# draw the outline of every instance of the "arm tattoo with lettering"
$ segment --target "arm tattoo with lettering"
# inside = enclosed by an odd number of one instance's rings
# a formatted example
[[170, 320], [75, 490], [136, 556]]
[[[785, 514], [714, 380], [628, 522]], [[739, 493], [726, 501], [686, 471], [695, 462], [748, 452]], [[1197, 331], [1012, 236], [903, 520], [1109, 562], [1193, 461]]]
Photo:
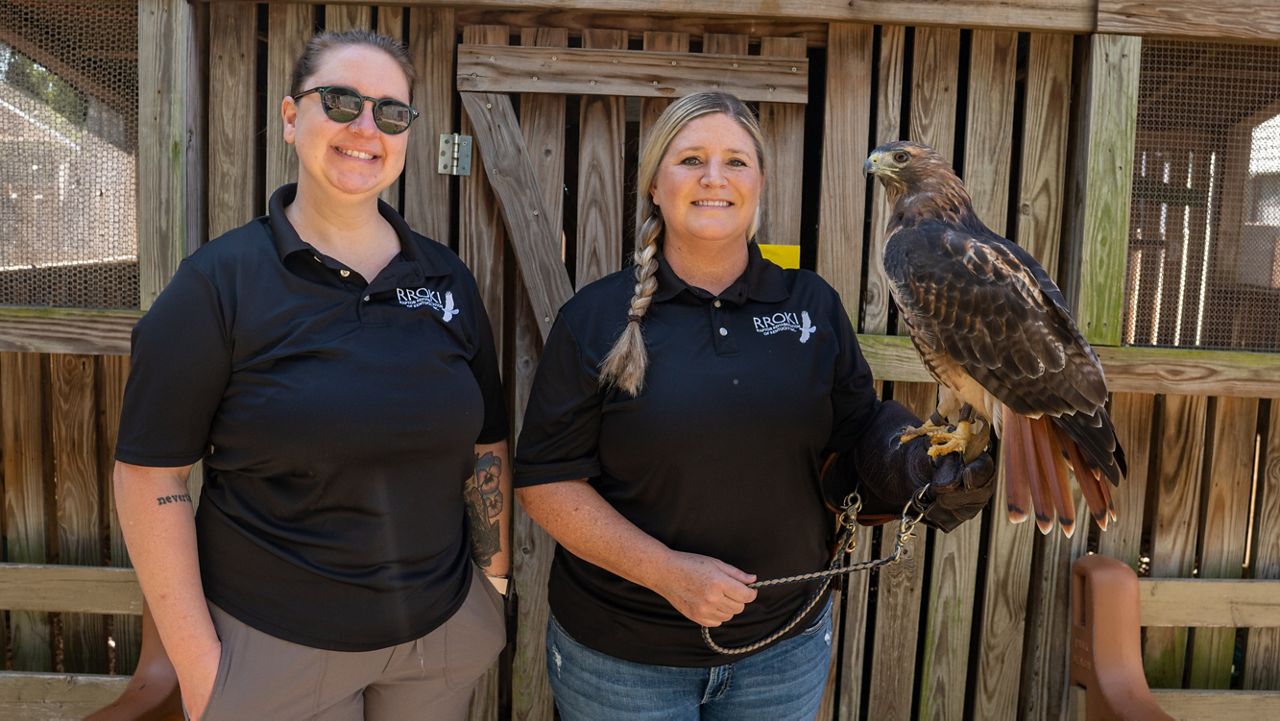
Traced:
[[474, 558], [481, 567], [488, 566], [494, 555], [501, 551], [500, 518], [504, 505], [504, 499], [501, 491], [502, 459], [492, 451], [476, 456], [475, 474], [467, 480], [464, 489], [467, 517], [470, 527]]
[[176, 503], [186, 503], [190, 504], [192, 501], [191, 496], [187, 493], [182, 493], [178, 494], [168, 495], [157, 497], [157, 505], [163, 506], [164, 505]]

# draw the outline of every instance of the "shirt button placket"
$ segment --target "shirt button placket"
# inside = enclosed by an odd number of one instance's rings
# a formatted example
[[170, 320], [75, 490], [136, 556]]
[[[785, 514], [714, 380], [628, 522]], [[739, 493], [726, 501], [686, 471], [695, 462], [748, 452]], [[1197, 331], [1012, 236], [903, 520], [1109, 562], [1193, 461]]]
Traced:
[[709, 310], [714, 346], [718, 355], [732, 355], [737, 353], [736, 344], [731, 336], [722, 303], [720, 299], [715, 299], [711, 302]]

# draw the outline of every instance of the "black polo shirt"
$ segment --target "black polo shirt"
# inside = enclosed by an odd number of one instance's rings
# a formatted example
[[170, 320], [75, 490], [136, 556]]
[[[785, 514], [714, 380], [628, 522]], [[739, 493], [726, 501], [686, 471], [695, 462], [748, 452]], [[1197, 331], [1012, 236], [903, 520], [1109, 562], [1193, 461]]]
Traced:
[[283, 213], [297, 189], [287, 184], [272, 195], [268, 214], [212, 241], [183, 261], [174, 278], [132, 332], [132, 369], [126, 389], [116, 458], [137, 465], [173, 468], [204, 459], [205, 482], [196, 521], [202, 579], [207, 597], [241, 621], [274, 636], [311, 647], [347, 651], [379, 649], [422, 636], [443, 623], [463, 602], [470, 583], [470, 545], [464, 523], [463, 484], [473, 473], [475, 444], [501, 441], [509, 433], [492, 335], [473, 276], [451, 250], [410, 230], [393, 208], [381, 202], [378, 209], [399, 235], [400, 252], [372, 282], [301, 240]]
[[[673, 549], [716, 557], [764, 579], [818, 570], [828, 561], [833, 523], [819, 496], [816, 479], [825, 450], [849, 448], [878, 405], [869, 370], [837, 293], [814, 272], [782, 269], [763, 259], [753, 243], [746, 272], [718, 297], [686, 284], [663, 262], [657, 275], [658, 287], [643, 323], [649, 361], [645, 387], [639, 397], [600, 388], [598, 367], [625, 325], [635, 279], [630, 268], [585, 287], [562, 308], [545, 346], [526, 413], [515, 465], [518, 487], [584, 478], [626, 518]], [[680, 666], [708, 666], [727, 662], [704, 645], [698, 629], [659, 595], [558, 549], [550, 576], [550, 606], [560, 624], [579, 642], [615, 657], [645, 663]], [[755, 603], [713, 634], [721, 645], [743, 645], [779, 629], [802, 605], [813, 585], [791, 585], [761, 590]]]

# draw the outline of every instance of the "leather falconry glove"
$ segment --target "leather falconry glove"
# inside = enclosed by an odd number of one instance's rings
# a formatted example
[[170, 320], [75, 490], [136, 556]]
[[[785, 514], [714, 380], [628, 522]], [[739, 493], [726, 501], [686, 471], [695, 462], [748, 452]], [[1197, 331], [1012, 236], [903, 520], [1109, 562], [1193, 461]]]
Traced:
[[857, 490], [863, 502], [858, 521], [865, 525], [876, 525], [900, 518], [906, 505], [921, 488], [928, 487], [923, 497], [923, 523], [947, 533], [979, 513], [995, 492], [995, 465], [986, 450], [966, 465], [959, 453], [950, 453], [938, 458], [929, 458], [929, 438], [921, 436], [902, 444], [899, 439], [906, 427], [919, 425], [920, 419], [896, 401], [884, 401], [853, 449], [827, 460], [819, 481], [826, 504], [837, 512], [848, 493]]

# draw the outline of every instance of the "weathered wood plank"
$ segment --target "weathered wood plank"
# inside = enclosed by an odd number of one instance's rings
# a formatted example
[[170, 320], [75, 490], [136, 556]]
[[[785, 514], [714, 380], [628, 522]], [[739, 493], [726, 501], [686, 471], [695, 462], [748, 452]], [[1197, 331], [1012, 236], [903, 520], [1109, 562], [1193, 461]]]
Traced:
[[1139, 596], [1141, 604], [1141, 625], [1151, 627], [1170, 627], [1179, 626], [1229, 629], [1259, 627], [1280, 627], [1280, 580], [1209, 578], [1183, 578], [1173, 579], [1139, 578]]
[[[1207, 462], [1213, 473], [1208, 474], [1203, 523], [1199, 540], [1200, 554], [1198, 578], [1241, 578], [1249, 526], [1249, 518], [1257, 426], [1258, 400], [1246, 398], [1215, 398], [1214, 402], [1213, 445]], [[1197, 629], [1194, 634], [1190, 664], [1189, 685], [1195, 688], [1230, 688], [1235, 640], [1235, 628], [1227, 629]], [[1280, 582], [1273, 585], [1272, 605], [1276, 606], [1275, 623], [1260, 624], [1280, 627], [1280, 594], [1275, 594]]]
[[[49, 356], [50, 400], [49, 412], [53, 456], [57, 527], [57, 563], [91, 566], [103, 563], [100, 529], [100, 483], [98, 475], [94, 364], [92, 356], [59, 354]], [[64, 670], [74, 673], [101, 673], [107, 670], [107, 651], [104, 622], [101, 616], [64, 613], [62, 617], [62, 645]]]
[[[924, 570], [925, 565], [926, 531], [922, 529], [911, 542], [909, 557], [897, 563], [886, 566], [880, 570], [872, 658], [872, 667], [867, 718], [877, 721], [905, 721], [911, 718]], [[936, 384], [899, 384], [894, 386], [894, 398], [920, 416], [926, 416], [936, 407]], [[881, 555], [891, 552], [901, 521], [893, 521], [883, 526]]]
[[[687, 53], [689, 49], [689, 32], [669, 32], [645, 31], [643, 35], [643, 47], [645, 51]], [[668, 98], [641, 98], [641, 107], [639, 123], [639, 147], [643, 148], [653, 124], [670, 103]]]
[[748, 54], [750, 39], [747, 35], [735, 33], [706, 33], [703, 38], [703, 54], [744, 56]]
[[[627, 13], [644, 16], [655, 15], [746, 18], [860, 22], [883, 24], [905, 24], [1032, 29], [1062, 32], [1092, 32], [1095, 27], [1095, 2], [1090, 0], [968, 0], [939, 3], [934, 0], [788, 0], [706, 0], [692, 4], [684, 0], [528, 0], [519, 4], [531, 10], [583, 11], [606, 13]], [[513, 0], [474, 0], [467, 4], [473, 8], [510, 8]], [[455, 5], [457, 0], [405, 0], [405, 4], [413, 6]], [[211, 0], [217, 2], [246, 2], [252, 0]]]
[[1209, 7], [1202, 3], [1189, 0], [1099, 0], [1097, 7], [1097, 32], [1131, 35], [1175, 36], [1196, 39], [1231, 39], [1251, 41], [1280, 41], [1280, 17], [1276, 16], [1274, 0], [1240, 0], [1227, 4]]
[[[499, 356], [503, 353], [504, 256], [507, 238], [502, 222], [500, 204], [487, 174], [491, 161], [487, 145], [473, 148], [482, 162], [473, 162], [471, 176], [459, 178], [459, 238], [458, 253], [474, 274], [493, 328]], [[463, 29], [463, 42], [486, 51], [499, 52], [509, 41], [509, 30], [502, 26], [470, 26]], [[482, 131], [471, 126], [478, 122], [472, 112], [462, 118], [461, 129], [462, 134], [479, 136]]]
[[[1190, 577], [1195, 561], [1195, 546], [1200, 514], [1201, 478], [1204, 455], [1204, 444], [1187, 440], [1204, 438], [1208, 411], [1208, 397], [1169, 395], [1164, 397], [1160, 418], [1159, 456], [1154, 478], [1158, 484], [1158, 505], [1151, 537], [1151, 577]], [[1187, 636], [1185, 629], [1154, 628], [1148, 630], [1144, 651], [1144, 665], [1150, 685], [1154, 687], [1176, 687], [1181, 685]]]
[[[405, 8], [397, 6], [385, 6], [379, 5], [377, 9], [376, 31], [381, 34], [402, 41], [404, 32]], [[403, 212], [400, 203], [400, 191], [404, 176], [403, 171], [400, 177], [380, 194], [380, 199]], [[426, 137], [430, 141], [430, 134], [419, 133], [420, 138]], [[417, 146], [430, 145], [430, 142], [418, 142]], [[406, 165], [410, 162], [406, 157]]]
[[954, 161], [955, 152], [956, 109], [958, 97], [958, 74], [961, 34], [959, 30], [933, 27], [922, 27], [915, 30], [911, 88], [909, 135], [913, 140], [929, 145], [949, 161]]
[[833, 589], [831, 594], [832, 614], [831, 634], [829, 644], [831, 650], [827, 678], [816, 719], [827, 719], [834, 718], [841, 694], [840, 680], [836, 673], [841, 653], [841, 646], [838, 642], [840, 637], [840, 627], [843, 620], [843, 601], [838, 582], [833, 582]]
[[[762, 243], [785, 245], [799, 245], [800, 241], [805, 139], [805, 106], [792, 103], [761, 102], [759, 108], [759, 119], [765, 142], [765, 168], [767, 176], [764, 189], [763, 214], [759, 238]], [[807, 59], [807, 48], [803, 38], [787, 37], [766, 37], [761, 41], [760, 56], [797, 60]], [[799, 65], [793, 67], [798, 71]]]
[[[545, 656], [545, 630], [549, 613], [547, 602], [547, 584], [556, 542], [517, 506], [514, 524], [514, 581], [518, 612], [512, 686], [512, 717], [524, 721], [551, 721], [554, 716], [554, 706], [547, 678]], [[533, 94], [521, 97], [521, 129], [530, 156], [550, 228], [555, 236], [541, 239], [550, 245], [550, 256], [559, 258], [562, 246], [562, 215], [563, 211], [565, 98], [559, 95]], [[514, 438], [519, 435], [541, 348], [538, 325], [521, 276], [517, 273], [513, 280], [515, 315], [513, 366], [509, 375], [514, 401]], [[522, 44], [549, 47], [568, 46], [568, 31], [562, 28], [522, 29]]]
[[[621, 268], [622, 225], [624, 181], [625, 115], [622, 97], [585, 94], [580, 101], [579, 133], [576, 279], [578, 288]], [[609, 30], [586, 30], [583, 34], [583, 49], [607, 51], [625, 51], [627, 39], [625, 31]], [[558, 48], [544, 52], [565, 52]]]
[[85, 309], [62, 309], [7, 307], [0, 309], [0, 352], [26, 352], [75, 353], [101, 355], [128, 355], [131, 330], [142, 315], [141, 311], [109, 311]]
[[[96, 358], [98, 367], [97, 378], [98, 464], [103, 512], [106, 516], [109, 538], [109, 563], [111, 567], [127, 568], [131, 566], [116, 508], [113, 480], [114, 458], [123, 399], [123, 393], [129, 370], [129, 358], [122, 356], [100, 356]], [[140, 619], [130, 614], [121, 614], [111, 617], [111, 637], [114, 642], [114, 667], [110, 670], [116, 673], [132, 673], [136, 667], [141, 639]]]
[[[840, 636], [840, 661], [837, 674], [834, 670], [840, 692], [837, 704], [837, 717], [843, 721], [860, 721], [861, 700], [868, 692], [863, 683], [863, 670], [867, 662], [865, 650], [869, 624], [867, 616], [871, 577], [869, 573], [857, 573], [846, 576], [842, 615], [843, 630]], [[855, 563], [870, 560], [873, 542], [873, 528], [861, 527], [856, 530], [857, 547], [848, 560]]]
[[279, 186], [297, 180], [297, 156], [283, 138], [283, 126], [280, 110], [282, 101], [290, 92], [289, 83], [293, 65], [313, 32], [313, 6], [299, 3], [283, 3], [268, 5], [268, 38], [266, 113], [267, 117], [264, 196], [266, 200]]
[[522, 279], [526, 285], [539, 329], [544, 340], [559, 307], [573, 294], [560, 256], [553, 251], [555, 235], [548, 224], [543, 201], [534, 191], [538, 186], [531, 160], [519, 133], [514, 111], [507, 95], [461, 93], [464, 107], [475, 125], [476, 140], [481, 148], [490, 148], [493, 152], [481, 154], [493, 184], [502, 198], [501, 210], [512, 239]]
[[[903, 90], [903, 75], [905, 64], [905, 27], [885, 26], [880, 29], [880, 50], [878, 63], [879, 81], [877, 85], [875, 146], [900, 139], [903, 133], [900, 101]], [[866, 332], [883, 334], [888, 332], [889, 309], [892, 302], [883, 265], [888, 219], [892, 211], [881, 183], [873, 183], [866, 288], [860, 329]], [[912, 380], [930, 380], [927, 375]]]
[[352, 29], [369, 29], [372, 23], [372, 7], [365, 5], [326, 5], [324, 9], [325, 30], [339, 32]]
[[28, 721], [63, 721], [82, 718], [114, 701], [124, 690], [130, 680], [128, 676], [46, 673], [0, 672], [0, 718]]
[[56, 611], [80, 613], [142, 615], [142, 597], [135, 573], [132, 569], [124, 568], [16, 563], [0, 563], [0, 609], [27, 611]]
[[[51, 476], [51, 457], [46, 442], [47, 429], [43, 396], [47, 373], [44, 357], [36, 354], [2, 353], [0, 359], [0, 423], [3, 427], [4, 499], [5, 561], [42, 564], [47, 560], [46, 529], [45, 480]], [[9, 613], [10, 639], [13, 650], [13, 663], [16, 670], [43, 670], [53, 667], [49, 620], [47, 614], [22, 610]]]
[[[1263, 439], [1264, 455], [1258, 481], [1259, 504], [1257, 509], [1258, 529], [1274, 529], [1280, 527], [1280, 404], [1272, 400], [1268, 414], [1267, 433]], [[1248, 649], [1243, 671], [1243, 686], [1247, 689], [1265, 689], [1280, 690], [1280, 628], [1253, 629], [1248, 632]], [[1252, 577], [1263, 579], [1280, 579], [1280, 533], [1268, 532], [1254, 535]]]
[[871, 26], [840, 23], [830, 25], [827, 56], [827, 81], [825, 93], [821, 202], [819, 212], [817, 270], [841, 296], [853, 325], [857, 328], [861, 293], [863, 246], [862, 242], [865, 213], [866, 176], [859, 170], [867, 155], [870, 118], [873, 30]]
[[1272, 691], [1241, 691], [1174, 689], [1152, 689], [1153, 696], [1162, 709], [1181, 721], [1220, 721], [1226, 717], [1236, 721], [1271, 721], [1280, 717], [1280, 693]]
[[257, 54], [257, 11], [252, 5], [219, 3], [210, 7], [209, 58], [209, 154], [217, 160], [208, 165], [208, 237], [214, 238], [247, 222], [257, 215], [255, 201], [262, 193], [256, 173], [245, 173], [254, 166], [255, 147], [258, 141], [256, 127], [258, 94], [255, 90]]
[[200, 161], [204, 119], [200, 93], [189, 90], [199, 84], [198, 34], [195, 27], [195, 9], [184, 0], [138, 0], [138, 37], [159, 39], [138, 44], [138, 167], [147, 170], [137, 175], [138, 250], [140, 307], [147, 309], [171, 277], [181, 259], [194, 249], [203, 233], [203, 179]]
[[1080, 169], [1073, 200], [1069, 235], [1071, 248], [1076, 253], [1069, 268], [1070, 280], [1067, 287], [1074, 291], [1075, 313], [1081, 332], [1092, 344], [1120, 345], [1123, 313], [1123, 285], [1114, 280], [1124, 275], [1128, 234], [1133, 155], [1136, 127], [1138, 81], [1142, 40], [1136, 37], [1093, 35], [1089, 42], [1076, 141], [1076, 168]]
[[1015, 226], [1008, 236], [1035, 256], [1051, 277], [1057, 278], [1064, 198], [1066, 188], [1067, 134], [1070, 121], [1070, 105], [1072, 74], [1073, 39], [1070, 35], [1032, 34], [1030, 38], [1025, 107], [1025, 117], [1022, 133], [1021, 173]]
[[1139, 561], [1152, 440], [1152, 421], [1155, 411], [1155, 397], [1148, 394], [1116, 393], [1112, 396], [1111, 413], [1116, 430], [1118, 442], [1125, 452], [1128, 465], [1128, 472], [1118, 488], [1113, 488], [1112, 493], [1118, 518], [1099, 538], [1099, 552], [1128, 564], [1136, 570]]
[[[623, 14], [524, 8], [471, 8], [459, 10], [459, 24], [502, 24], [522, 28], [559, 28], [578, 36], [583, 29], [614, 29], [627, 31], [632, 38], [646, 33], [675, 34], [698, 37], [708, 33], [744, 34], [754, 39], [770, 36], [793, 36], [805, 38], [808, 47], [823, 47], [827, 40], [827, 23], [818, 21], [794, 21], [753, 18], [742, 19], [727, 17], [671, 16], [647, 14]], [[674, 51], [679, 48], [667, 48]]]
[[437, 174], [439, 134], [453, 132], [454, 96], [453, 54], [456, 43], [455, 12], [450, 8], [431, 9], [413, 7], [410, 11], [408, 43], [418, 77], [413, 93], [414, 105], [422, 112], [411, 131], [415, 136], [410, 145], [404, 177], [405, 191], [404, 216], [411, 227], [436, 240], [448, 244], [451, 237], [451, 176]]
[[807, 101], [807, 61], [770, 59], [743, 54], [733, 58], [713, 58], [706, 55], [606, 49], [552, 49], [515, 47], [500, 49], [470, 47], [465, 44], [458, 48], [457, 86], [460, 92], [528, 92], [675, 98], [696, 91], [711, 88], [733, 93], [744, 100], [803, 103]]

